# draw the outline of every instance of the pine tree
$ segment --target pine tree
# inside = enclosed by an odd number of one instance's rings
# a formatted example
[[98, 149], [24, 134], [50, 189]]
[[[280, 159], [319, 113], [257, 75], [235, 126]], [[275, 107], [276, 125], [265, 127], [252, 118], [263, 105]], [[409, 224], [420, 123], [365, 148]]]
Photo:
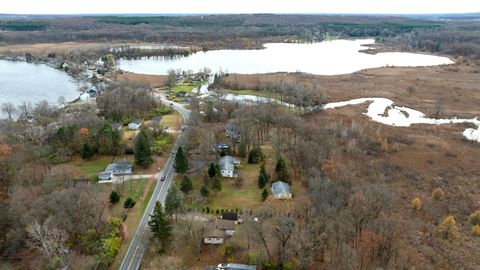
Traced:
[[[208, 197], [209, 192], [207, 187], [204, 185], [200, 190], [200, 194], [204, 197]], [[208, 207], [207, 208], [208, 210]]]
[[150, 219], [148, 223], [149, 227], [155, 238], [159, 242], [160, 246], [159, 251], [161, 253], [165, 252], [165, 251], [172, 242], [172, 230], [171, 221], [166, 214], [163, 209], [162, 205], [157, 201]]
[[263, 154], [260, 147], [256, 146], [254, 146], [250, 151], [248, 157], [248, 163], [258, 163], [263, 160]]
[[177, 216], [178, 212], [182, 211], [184, 207], [183, 200], [183, 193], [182, 195], [176, 186], [175, 183], [173, 183], [168, 191], [165, 202], [165, 210], [168, 215], [169, 215], [171, 219], [175, 213], [175, 219], [177, 222]]
[[265, 175], [261, 174], [259, 174], [258, 177], [258, 187], [260, 188], [264, 188], [266, 184], [266, 180]]
[[82, 159], [87, 160], [94, 156], [94, 151], [93, 147], [88, 144], [89, 143], [84, 143], [81, 151], [81, 155]]
[[265, 201], [267, 198], [269, 194], [266, 188], [265, 188], [262, 193], [261, 196], [262, 196], [262, 200]]
[[186, 194], [193, 190], [193, 185], [191, 179], [187, 175], [183, 175], [185, 176], [183, 177], [180, 186], [180, 190]]
[[289, 179], [287, 168], [285, 162], [282, 157], [279, 157], [279, 158], [276, 165], [275, 170], [277, 174], [278, 180], [289, 183], [290, 182]]
[[117, 204], [120, 200], [120, 194], [116, 191], [112, 191], [110, 195], [110, 203], [113, 204]]
[[124, 208], [129, 209], [129, 208], [133, 208], [136, 203], [137, 202], [130, 197], [129, 197], [125, 200], [124, 204]]
[[152, 156], [149, 139], [148, 136], [144, 130], [142, 130], [137, 137], [134, 153], [135, 161], [135, 163], [141, 167], [146, 168], [150, 166], [153, 161]]
[[263, 174], [265, 177], [267, 183], [270, 179], [270, 175], [267, 174], [265, 166], [265, 163], [262, 163], [260, 166], [260, 174]]
[[222, 189], [222, 184], [219, 176], [215, 176], [212, 182], [212, 189], [213, 189], [217, 191], [221, 191]]
[[175, 158], [175, 162], [174, 166], [175, 172], [180, 173], [186, 173], [188, 169], [188, 160], [182, 147], [180, 146], [177, 151]]
[[214, 164], [212, 163], [211, 162], [208, 170], [208, 174], [210, 178], [213, 178], [216, 174], [216, 169]]

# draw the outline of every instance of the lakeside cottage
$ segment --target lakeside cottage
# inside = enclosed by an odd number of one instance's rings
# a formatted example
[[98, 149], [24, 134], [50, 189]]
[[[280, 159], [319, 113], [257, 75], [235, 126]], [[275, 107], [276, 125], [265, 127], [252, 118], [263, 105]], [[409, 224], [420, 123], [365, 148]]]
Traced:
[[231, 156], [225, 156], [221, 157], [218, 163], [221, 173], [222, 177], [226, 177], [233, 178], [235, 175], [235, 167], [236, 165], [240, 165], [240, 159], [235, 158]]
[[131, 130], [136, 130], [140, 128], [143, 123], [143, 120], [141, 119], [136, 119], [134, 120], [128, 124], [128, 129]]
[[288, 183], [281, 181], [277, 181], [272, 184], [271, 189], [272, 196], [276, 199], [290, 199], [292, 198], [292, 194], [290, 186]]

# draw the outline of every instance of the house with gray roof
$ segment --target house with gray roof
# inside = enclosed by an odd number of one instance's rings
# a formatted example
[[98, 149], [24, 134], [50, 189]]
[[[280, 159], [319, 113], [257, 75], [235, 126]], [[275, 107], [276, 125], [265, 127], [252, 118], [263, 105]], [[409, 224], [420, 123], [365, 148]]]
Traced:
[[140, 128], [143, 122], [143, 120], [141, 119], [136, 119], [134, 120], [128, 124], [128, 129], [131, 130], [136, 130]]
[[272, 182], [271, 190], [272, 196], [277, 199], [290, 199], [292, 198], [292, 194], [290, 186], [288, 183], [282, 181], [278, 181], [273, 183]]
[[222, 177], [229, 177], [231, 178], [235, 176], [235, 165], [239, 165], [240, 163], [240, 159], [235, 158], [231, 156], [224, 156], [222, 157], [221, 157], [218, 163], [218, 164], [220, 168]]
[[131, 175], [133, 170], [133, 166], [131, 162], [127, 161], [119, 161], [121, 162], [112, 163], [108, 165], [104, 172], [109, 173], [107, 172], [111, 172], [114, 176], [121, 175]]
[[227, 125], [226, 123], [225, 130], [226, 136], [232, 139], [236, 140], [240, 140], [240, 128], [239, 126], [234, 124], [228, 123]]

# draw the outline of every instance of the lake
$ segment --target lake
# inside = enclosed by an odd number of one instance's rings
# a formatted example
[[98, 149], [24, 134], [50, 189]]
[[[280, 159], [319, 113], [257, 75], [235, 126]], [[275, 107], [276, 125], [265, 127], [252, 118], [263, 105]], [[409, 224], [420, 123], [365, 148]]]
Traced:
[[18, 106], [25, 101], [34, 104], [42, 100], [47, 100], [50, 104], [55, 104], [60, 96], [64, 96], [67, 101], [71, 101], [79, 97], [78, 86], [72, 78], [64, 72], [55, 69], [43, 64], [34, 64], [23, 62], [17, 62], [0, 60], [0, 103], [10, 102]]
[[320, 75], [328, 75], [349, 74], [364, 69], [388, 66], [417, 66], [415, 67], [441, 65], [454, 63], [449, 58], [423, 54], [395, 52], [372, 54], [359, 52], [368, 48], [365, 44], [374, 44], [374, 39], [364, 39], [360, 40], [338, 40], [307, 44], [287, 43], [275, 43], [265, 44], [262, 50], [216, 50], [204, 52], [198, 52], [186, 57], [176, 57], [172, 59], [165, 57], [145, 58], [130, 60], [122, 59], [118, 61], [120, 70], [142, 74], [165, 75], [171, 69], [189, 70], [198, 71], [206, 67], [215, 72], [221, 69], [225, 72], [246, 74], [284, 72], [302, 72]]

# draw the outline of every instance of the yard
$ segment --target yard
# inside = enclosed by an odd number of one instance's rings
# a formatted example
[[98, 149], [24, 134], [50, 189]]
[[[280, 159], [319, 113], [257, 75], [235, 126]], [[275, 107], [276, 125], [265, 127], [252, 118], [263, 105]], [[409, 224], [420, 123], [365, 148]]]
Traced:
[[194, 89], [198, 86], [202, 84], [203, 83], [183, 83], [185, 84], [181, 84], [173, 86], [173, 87], [169, 90], [175, 93], [182, 92], [182, 91], [187, 93], [191, 93], [193, 89]]
[[112, 266], [112, 269], [117, 269], [120, 265], [134, 235], [141, 218], [154, 191], [156, 181], [153, 179], [143, 179], [137, 180], [128, 181], [116, 186], [121, 195], [121, 201], [110, 210], [110, 215], [121, 217], [126, 211], [123, 207], [123, 203], [129, 196], [137, 202], [132, 209], [128, 210], [128, 217], [124, 223], [126, 226], [126, 237], [123, 241], [118, 253]]
[[250, 90], [233, 90], [228, 89], [224, 90], [221, 90], [221, 92], [228, 93], [243, 95], [251, 95], [255, 96], [271, 98], [280, 99], [280, 95], [275, 93], [262, 91]]

